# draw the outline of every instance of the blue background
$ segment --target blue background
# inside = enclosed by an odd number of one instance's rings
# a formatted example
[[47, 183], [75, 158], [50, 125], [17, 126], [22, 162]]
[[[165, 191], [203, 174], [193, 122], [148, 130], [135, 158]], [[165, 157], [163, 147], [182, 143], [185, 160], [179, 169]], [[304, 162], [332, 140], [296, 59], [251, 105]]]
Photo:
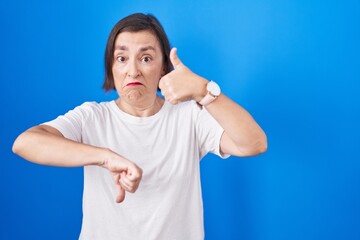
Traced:
[[297, 239], [360, 239], [360, 138], [360, 96], [360, 1], [341, 1], [275, 0], [271, 1], [249, 0], [230, 1], [186, 0], [88, 1], [0, 0], [1, 45], [0, 84], [1, 120], [0, 143], [0, 239], [77, 239], [81, 225], [82, 168], [59, 168], [36, 165], [23, 160], [11, 152], [12, 143], [18, 134], [32, 126], [52, 119], [86, 101], [104, 101], [116, 98], [115, 93], [105, 94], [101, 89], [103, 78], [103, 54], [107, 37], [112, 27], [121, 18], [133, 12], [154, 13], [162, 23], [183, 62], [195, 72], [220, 84], [224, 93], [246, 108], [267, 132], [269, 147], [266, 153], [258, 157], [221, 159], [209, 155], [201, 162], [205, 217], [206, 239], [282, 240]]

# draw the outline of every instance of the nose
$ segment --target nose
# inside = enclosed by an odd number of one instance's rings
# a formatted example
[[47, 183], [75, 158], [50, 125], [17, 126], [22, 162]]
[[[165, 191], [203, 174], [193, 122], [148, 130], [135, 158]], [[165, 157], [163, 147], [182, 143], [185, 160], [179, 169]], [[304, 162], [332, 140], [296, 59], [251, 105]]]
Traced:
[[140, 74], [139, 68], [137, 64], [136, 60], [132, 60], [134, 61], [129, 61], [128, 63], [127, 76], [133, 78], [137, 78]]

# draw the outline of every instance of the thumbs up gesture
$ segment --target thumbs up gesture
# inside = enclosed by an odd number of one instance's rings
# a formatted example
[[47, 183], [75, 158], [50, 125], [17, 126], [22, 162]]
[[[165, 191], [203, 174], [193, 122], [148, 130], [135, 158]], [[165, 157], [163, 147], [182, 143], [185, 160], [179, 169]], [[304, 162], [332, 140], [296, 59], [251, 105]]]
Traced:
[[173, 104], [176, 104], [180, 102], [191, 100], [200, 101], [207, 93], [206, 89], [206, 85], [208, 81], [204, 78], [194, 73], [188, 68], [183, 64], [177, 55], [177, 48], [172, 48], [170, 54], [170, 60], [174, 68], [174, 70], [164, 76], [160, 79], [159, 86], [161, 90], [162, 94], [166, 100]]

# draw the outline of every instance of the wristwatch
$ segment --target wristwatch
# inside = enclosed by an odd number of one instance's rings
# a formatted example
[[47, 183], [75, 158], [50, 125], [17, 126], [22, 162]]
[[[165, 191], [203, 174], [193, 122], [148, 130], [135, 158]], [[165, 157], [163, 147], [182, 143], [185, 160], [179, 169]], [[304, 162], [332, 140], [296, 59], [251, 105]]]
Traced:
[[207, 90], [208, 92], [203, 99], [199, 101], [199, 104], [203, 106], [205, 106], [211, 103], [212, 102], [220, 95], [221, 91], [221, 90], [218, 84], [213, 81], [209, 81], [207, 85]]

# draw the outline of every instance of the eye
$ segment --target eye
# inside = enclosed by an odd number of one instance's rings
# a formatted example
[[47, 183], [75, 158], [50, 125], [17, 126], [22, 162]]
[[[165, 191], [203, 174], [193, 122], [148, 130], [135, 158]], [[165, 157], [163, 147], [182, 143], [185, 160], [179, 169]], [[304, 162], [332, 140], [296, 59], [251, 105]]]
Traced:
[[149, 56], [144, 56], [142, 59], [143, 62], [148, 63], [152, 60], [151, 59]]
[[116, 58], [118, 62], [125, 62], [126, 58], [122, 56], [119, 56]]

